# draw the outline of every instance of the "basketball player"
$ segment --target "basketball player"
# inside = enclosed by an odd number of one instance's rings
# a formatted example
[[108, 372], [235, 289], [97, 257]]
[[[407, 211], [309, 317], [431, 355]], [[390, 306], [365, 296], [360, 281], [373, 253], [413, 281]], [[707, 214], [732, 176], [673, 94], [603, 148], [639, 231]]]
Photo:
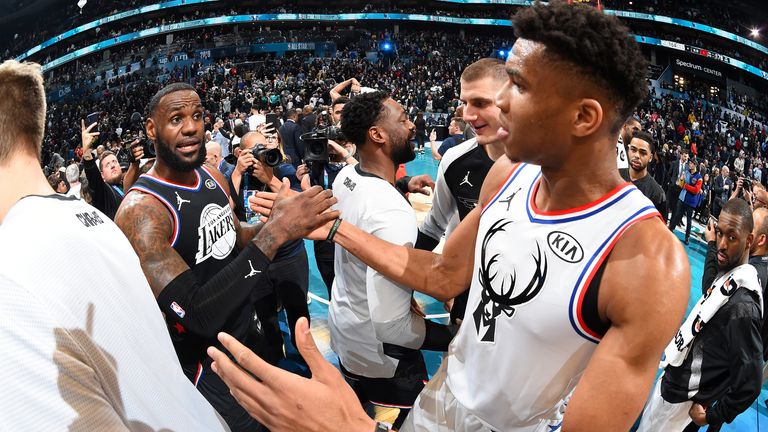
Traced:
[[634, 116], [629, 118], [622, 127], [616, 146], [616, 157], [617, 163], [621, 177], [626, 181], [631, 181], [630, 174], [630, 167], [628, 155], [628, 146], [633, 136], [633, 134], [641, 130], [640, 119]]
[[[719, 431], [723, 423], [729, 423], [748, 408], [760, 393], [763, 367], [763, 348], [760, 330], [762, 325], [762, 289], [756, 268], [748, 262], [753, 239], [753, 216], [749, 204], [740, 198], [734, 198], [725, 203], [715, 228], [717, 253], [716, 262], [718, 272], [714, 278], [705, 273], [702, 279], [702, 287], [707, 289], [693, 307], [687, 318], [666, 349], [664, 359], [665, 367], [644, 410], [638, 432], [698, 430], [698, 426], [710, 425], [709, 430]], [[696, 427], [692, 429], [686, 426], [693, 422]]]
[[330, 214], [320, 214], [335, 202], [330, 193], [314, 188], [285, 202], [284, 213], [265, 225], [241, 227], [230, 206], [227, 184], [219, 171], [202, 166], [205, 159], [203, 109], [199, 96], [191, 86], [180, 82], [164, 87], [153, 96], [147, 107], [147, 135], [154, 143], [158, 158], [152, 169], [134, 184], [117, 213], [116, 222], [126, 235], [139, 256], [143, 270], [166, 318], [169, 331], [185, 374], [220, 413], [234, 431], [260, 430], [260, 426], [236, 403], [222, 381], [209, 370], [210, 363], [205, 360], [205, 348], [219, 331], [226, 330], [247, 344], [255, 303], [271, 291], [270, 285], [258, 283], [281, 244], [300, 237], [321, 223], [333, 219]]
[[[680, 323], [687, 303], [690, 275], [687, 257], [676, 239], [666, 229], [652, 203], [618, 175], [615, 146], [621, 126], [646, 93], [644, 65], [636, 42], [618, 20], [587, 6], [552, 2], [521, 9], [512, 19], [517, 39], [507, 63], [508, 81], [495, 97], [501, 111], [499, 137], [505, 144], [505, 156], [498, 159], [484, 181], [479, 206], [466, 217], [448, 239], [442, 255], [393, 245], [342, 222], [333, 238], [336, 243], [387, 277], [440, 299], [455, 297], [471, 283], [467, 316], [437, 372], [417, 400], [401, 431], [471, 431], [628, 430], [637, 418], [651, 387], [661, 353]], [[366, 420], [306, 336], [298, 343], [315, 376], [309, 381], [289, 376], [265, 364], [228, 336], [219, 337], [237, 355], [239, 367], [212, 347], [216, 370], [249, 411], [275, 430], [374, 430], [374, 422]], [[268, 212], [268, 195], [253, 200], [259, 209]], [[332, 392], [337, 399], [312, 400]], [[261, 380], [256, 381], [238, 367], [247, 369]], [[307, 327], [300, 321], [298, 334]]]
[[661, 187], [649, 173], [647, 169], [655, 151], [655, 146], [653, 137], [648, 133], [640, 130], [633, 135], [628, 145], [630, 165], [629, 175], [632, 182], [645, 196], [649, 198], [662, 216], [665, 217], [667, 213], [666, 195]]
[[[120, 230], [105, 214], [75, 197], [65, 197], [55, 194], [46, 181], [39, 160], [45, 122], [45, 95], [40, 65], [9, 60], [0, 65], [0, 172], [0, 184], [13, 186], [0, 188], [0, 298], [0, 342], [3, 348], [3, 361], [13, 370], [0, 375], [0, 431], [107, 431], [192, 430], [223, 431], [227, 429], [223, 421], [183, 375], [146, 280], [142, 276], [138, 258]], [[75, 255], [78, 263], [61, 257]], [[17, 115], [22, 106], [25, 116]]]
[[[399, 428], [428, 377], [421, 349], [445, 351], [452, 337], [449, 327], [425, 319], [411, 309], [412, 290], [389, 280], [368, 267], [348, 252], [337, 246], [335, 256], [335, 275], [329, 312], [329, 323], [332, 349], [338, 355], [342, 371], [350, 380], [361, 401], [376, 405], [401, 409], [393, 427]], [[348, 221], [377, 237], [396, 244], [412, 246], [416, 239], [416, 220], [414, 211], [395, 186], [396, 167], [414, 159], [415, 154], [410, 141], [415, 128], [400, 105], [383, 92], [370, 92], [353, 97], [345, 106], [342, 113], [342, 129], [346, 137], [357, 146], [361, 163], [341, 169], [332, 186], [339, 203], [337, 208], [345, 214]]]
[[[481, 187], [488, 172], [496, 159], [504, 154], [504, 144], [496, 135], [499, 128], [498, 118], [500, 111], [494, 102], [496, 92], [505, 84], [507, 77], [502, 60], [486, 58], [473, 63], [463, 71], [460, 79], [461, 91], [460, 98], [465, 105], [463, 113], [465, 120], [477, 130], [477, 136], [448, 150], [440, 162], [432, 206], [419, 230], [418, 237], [415, 248], [433, 251], [444, 234], [450, 234], [459, 222], [465, 218], [477, 205]], [[464, 318], [468, 293], [468, 289], [454, 299], [446, 303], [450, 311], [450, 323], [459, 324]]]

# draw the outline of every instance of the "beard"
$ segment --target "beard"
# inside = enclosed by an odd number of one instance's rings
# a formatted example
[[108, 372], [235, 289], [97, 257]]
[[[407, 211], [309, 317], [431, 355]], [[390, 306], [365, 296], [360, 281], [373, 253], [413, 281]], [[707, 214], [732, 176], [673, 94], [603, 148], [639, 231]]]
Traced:
[[205, 146], [200, 143], [197, 157], [194, 161], [188, 162], [184, 160], [170, 149], [170, 146], [166, 143], [158, 136], [156, 139], [157, 141], [157, 157], [173, 169], [180, 172], [188, 172], [200, 167], [205, 162], [206, 152]]
[[402, 139], [401, 145], [393, 148], [392, 157], [393, 162], [397, 165], [409, 162], [415, 159], [416, 155], [413, 147], [408, 136]]

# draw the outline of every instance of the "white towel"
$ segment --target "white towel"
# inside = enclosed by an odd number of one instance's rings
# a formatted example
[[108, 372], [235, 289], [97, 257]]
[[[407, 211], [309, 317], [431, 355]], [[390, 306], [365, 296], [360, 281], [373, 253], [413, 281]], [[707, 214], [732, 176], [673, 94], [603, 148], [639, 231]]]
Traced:
[[665, 356], [660, 365], [661, 369], [669, 365], [680, 366], [685, 359], [692, 343], [696, 336], [723, 305], [727, 303], [733, 293], [741, 287], [757, 293], [760, 299], [759, 304], [762, 312], [762, 293], [756, 269], [751, 264], [743, 264], [717, 277], [712, 285], [696, 304], [664, 352]]

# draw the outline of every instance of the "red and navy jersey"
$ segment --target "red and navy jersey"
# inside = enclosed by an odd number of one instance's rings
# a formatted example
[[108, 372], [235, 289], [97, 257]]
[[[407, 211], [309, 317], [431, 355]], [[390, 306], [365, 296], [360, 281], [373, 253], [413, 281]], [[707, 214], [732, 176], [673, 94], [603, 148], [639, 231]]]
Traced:
[[[238, 223], [229, 204], [229, 199], [222, 186], [205, 167], [194, 169], [197, 180], [193, 186], [180, 185], [148, 174], [141, 175], [130, 191], [138, 191], [155, 197], [166, 207], [173, 221], [173, 232], [168, 240], [170, 244], [192, 270], [198, 283], [203, 284], [231, 262], [240, 250], [236, 247], [237, 233], [234, 223]], [[206, 345], [216, 341], [205, 341], [187, 334], [183, 326], [176, 321], [167, 320], [171, 337], [182, 365], [186, 367], [196, 366], [201, 359], [205, 359]], [[246, 302], [241, 309], [230, 317], [222, 331], [226, 331], [241, 340], [245, 337], [253, 311], [252, 305]], [[186, 312], [175, 303], [170, 306], [175, 313], [182, 317]]]

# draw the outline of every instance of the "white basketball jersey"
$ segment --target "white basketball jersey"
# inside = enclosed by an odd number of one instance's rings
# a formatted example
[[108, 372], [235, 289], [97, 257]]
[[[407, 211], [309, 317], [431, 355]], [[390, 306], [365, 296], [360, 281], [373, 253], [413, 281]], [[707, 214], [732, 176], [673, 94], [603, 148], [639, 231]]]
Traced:
[[[464, 322], [449, 349], [447, 384], [459, 402], [493, 429], [507, 432], [551, 430], [547, 426], [556, 426], [561, 418], [564, 400], [575, 387], [601, 337], [587, 322], [594, 322], [596, 315], [596, 299], [591, 308], [584, 308], [585, 295], [591, 282], [618, 239], [627, 228], [638, 221], [659, 216], [653, 204], [630, 183], [625, 183], [598, 200], [581, 207], [564, 211], [543, 212], [536, 208], [534, 198], [541, 180], [540, 167], [533, 165], [521, 164], [514, 167], [506, 181], [483, 210], [478, 231], [473, 276]], [[593, 312], [585, 322], [584, 310]]]

